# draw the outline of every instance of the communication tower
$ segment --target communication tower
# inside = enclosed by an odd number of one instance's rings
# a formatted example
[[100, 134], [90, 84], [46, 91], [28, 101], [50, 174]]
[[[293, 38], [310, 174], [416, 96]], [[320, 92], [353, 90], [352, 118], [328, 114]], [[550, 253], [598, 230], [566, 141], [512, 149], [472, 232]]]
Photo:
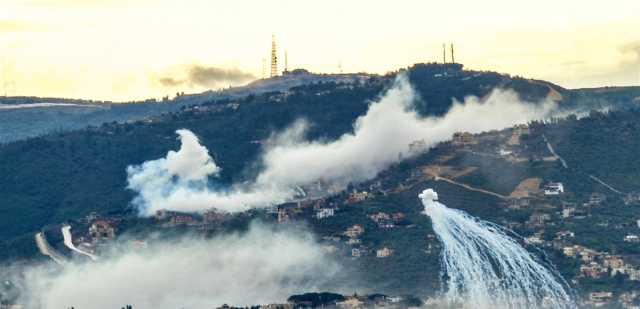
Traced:
[[274, 77], [278, 75], [277, 53], [277, 48], [276, 44], [275, 35], [272, 35], [272, 39], [271, 58], [271, 68], [270, 77]]
[[453, 42], [450, 46], [451, 56], [451, 62], [454, 63], [455, 63], [454, 52], [454, 47]]

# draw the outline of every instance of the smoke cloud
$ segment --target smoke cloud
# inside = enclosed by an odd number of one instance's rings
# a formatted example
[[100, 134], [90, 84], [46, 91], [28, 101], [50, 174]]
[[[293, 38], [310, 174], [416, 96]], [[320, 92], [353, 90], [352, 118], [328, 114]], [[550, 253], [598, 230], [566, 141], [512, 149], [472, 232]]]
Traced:
[[326, 288], [339, 269], [338, 264], [325, 254], [309, 233], [298, 230], [275, 230], [260, 224], [253, 224], [247, 233], [222, 236], [213, 239], [193, 238], [170, 241], [149, 241], [146, 248], [134, 248], [122, 245], [108, 256], [102, 256], [98, 262], [72, 263], [63, 269], [53, 268], [50, 264], [30, 267], [23, 271], [22, 278], [19, 282], [24, 293], [19, 302], [29, 308], [82, 308], [111, 309], [130, 304], [137, 308], [213, 308], [226, 303], [243, 306], [247, 305], [283, 302], [292, 294]]
[[304, 121], [297, 121], [288, 129], [274, 136], [268, 144], [261, 158], [264, 168], [251, 184], [237, 184], [223, 190], [211, 189], [207, 175], [216, 176], [213, 171], [206, 175], [199, 173], [197, 177], [185, 178], [179, 175], [177, 170], [169, 170], [164, 162], [172, 158], [186, 161], [179, 163], [197, 170], [196, 166], [215, 165], [209, 156], [207, 150], [194, 144], [197, 140], [185, 130], [178, 131], [183, 143], [179, 152], [185, 155], [177, 157], [170, 152], [166, 158], [148, 162], [140, 166], [128, 167], [129, 188], [139, 193], [134, 202], [141, 215], [150, 215], [162, 209], [192, 212], [205, 211], [212, 208], [224, 211], [235, 212], [257, 207], [264, 207], [292, 200], [301, 191], [297, 188], [321, 182], [337, 188], [344, 188], [350, 183], [361, 182], [372, 178], [392, 164], [412, 155], [409, 145], [416, 141], [423, 141], [424, 151], [438, 143], [450, 139], [453, 133], [461, 131], [476, 133], [497, 129], [502, 129], [516, 124], [549, 117], [555, 110], [555, 102], [526, 103], [521, 101], [514, 91], [497, 89], [485, 98], [468, 97], [462, 102], [455, 102], [447, 114], [442, 117], [422, 118], [411, 108], [418, 98], [405, 76], [400, 75], [390, 89], [375, 102], [371, 104], [367, 112], [355, 121], [353, 133], [345, 134], [335, 141], [311, 141], [304, 139], [308, 124]]
[[236, 84], [247, 82], [255, 79], [256, 77], [249, 73], [240, 70], [236, 68], [226, 69], [214, 67], [208, 67], [196, 64], [189, 66], [184, 69], [185, 78], [177, 78], [169, 76], [160, 77], [158, 80], [161, 85], [168, 87], [187, 86], [192, 87], [196, 86], [210, 88], [217, 87], [221, 85]]

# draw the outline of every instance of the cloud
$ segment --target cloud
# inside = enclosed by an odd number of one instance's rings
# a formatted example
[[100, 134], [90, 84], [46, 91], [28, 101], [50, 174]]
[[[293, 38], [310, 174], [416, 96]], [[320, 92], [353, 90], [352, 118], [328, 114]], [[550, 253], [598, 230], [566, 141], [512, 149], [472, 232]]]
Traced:
[[[549, 117], [554, 111], [556, 105], [552, 102], [529, 103], [521, 101], [514, 91], [496, 89], [485, 98], [467, 97], [464, 102], [455, 102], [447, 114], [442, 117], [421, 118], [412, 108], [417, 98], [406, 77], [401, 75], [384, 95], [371, 104], [367, 112], [355, 121], [353, 133], [348, 133], [333, 141], [309, 141], [305, 139], [306, 121], [297, 121], [290, 128], [271, 138], [260, 159], [264, 167], [252, 182], [233, 185], [223, 189], [212, 189], [208, 175], [200, 174], [196, 177], [185, 179], [168, 170], [162, 163], [170, 157], [147, 162], [140, 166], [128, 167], [129, 188], [139, 193], [133, 203], [143, 216], [153, 215], [157, 210], [165, 209], [189, 212], [201, 212], [213, 208], [224, 211], [236, 212], [258, 207], [265, 207], [288, 201], [300, 196], [300, 188], [320, 184], [338, 190], [345, 188], [348, 184], [371, 179], [394, 163], [413, 155], [409, 145], [416, 141], [422, 141], [425, 149], [450, 139], [454, 132], [463, 131], [475, 133], [508, 127], [516, 124]], [[199, 148], [202, 153], [192, 155], [199, 161], [213, 162], [204, 148]], [[183, 143], [182, 147], [192, 147], [190, 139], [185, 142], [184, 131], [179, 131]], [[182, 159], [192, 160], [183, 155]]]
[[292, 294], [326, 288], [339, 270], [339, 266], [332, 258], [328, 257], [308, 232], [296, 229], [278, 230], [254, 223], [246, 233], [221, 236], [212, 239], [194, 238], [151, 240], [146, 248], [135, 249], [122, 244], [97, 262], [75, 263], [61, 269], [54, 269], [50, 264], [29, 267], [23, 270], [21, 283], [24, 293], [20, 302], [28, 308], [80, 308], [111, 309], [130, 304], [137, 308], [214, 308], [226, 303], [244, 306], [248, 305], [283, 302]]
[[169, 87], [175, 87], [184, 84], [184, 81], [180, 80], [170, 77], [162, 77], [157, 80], [164, 86]]
[[[623, 62], [624, 64], [633, 65], [640, 65], [640, 41], [636, 41], [636, 42], [627, 43], [619, 48], [620, 52], [624, 54], [625, 55], [631, 55], [630, 59], [624, 60]], [[638, 70], [637, 66], [635, 69]]]
[[217, 87], [221, 85], [236, 84], [247, 82], [255, 79], [256, 77], [249, 73], [240, 70], [236, 68], [226, 69], [214, 67], [208, 67], [200, 65], [191, 65], [183, 69], [186, 77], [182, 78], [177, 78], [170, 76], [163, 76], [157, 79], [161, 85], [168, 87], [186, 86], [193, 87], [203, 87], [210, 88]]

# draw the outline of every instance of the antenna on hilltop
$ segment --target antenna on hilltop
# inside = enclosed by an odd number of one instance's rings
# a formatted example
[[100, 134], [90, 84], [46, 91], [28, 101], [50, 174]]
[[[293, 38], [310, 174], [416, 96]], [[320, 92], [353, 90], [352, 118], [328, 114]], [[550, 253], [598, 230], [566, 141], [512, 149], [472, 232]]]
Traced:
[[451, 63], [455, 63], [454, 52], [454, 45], [452, 42], [450, 46], [451, 54]]
[[263, 56], [262, 61], [262, 79], [265, 79], [266, 77], [266, 60]]
[[442, 46], [443, 50], [442, 48], [443, 52], [443, 64], [446, 64], [446, 45], [444, 42]]
[[288, 73], [288, 51], [285, 50], [285, 64], [284, 73]]
[[278, 75], [277, 55], [277, 48], [276, 44], [275, 35], [272, 35], [272, 39], [271, 58], [271, 68], [270, 77], [274, 77]]

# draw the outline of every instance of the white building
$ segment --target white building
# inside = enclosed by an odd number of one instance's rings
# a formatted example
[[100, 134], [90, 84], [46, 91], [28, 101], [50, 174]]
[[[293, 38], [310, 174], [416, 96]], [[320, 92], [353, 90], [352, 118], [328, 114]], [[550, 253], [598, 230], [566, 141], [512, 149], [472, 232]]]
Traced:
[[627, 235], [626, 237], [625, 235], [624, 241], [627, 242], [635, 243], [640, 242], [640, 237], [637, 235]]
[[550, 183], [546, 185], [544, 189], [544, 194], [547, 195], [558, 195], [562, 193], [564, 193], [564, 187], [562, 183]]
[[321, 208], [316, 214], [316, 218], [320, 220], [326, 218], [333, 217], [335, 214], [335, 209], [331, 208]]
[[376, 251], [376, 257], [379, 258], [385, 258], [390, 256], [393, 254], [393, 250], [386, 247], [383, 248]]

